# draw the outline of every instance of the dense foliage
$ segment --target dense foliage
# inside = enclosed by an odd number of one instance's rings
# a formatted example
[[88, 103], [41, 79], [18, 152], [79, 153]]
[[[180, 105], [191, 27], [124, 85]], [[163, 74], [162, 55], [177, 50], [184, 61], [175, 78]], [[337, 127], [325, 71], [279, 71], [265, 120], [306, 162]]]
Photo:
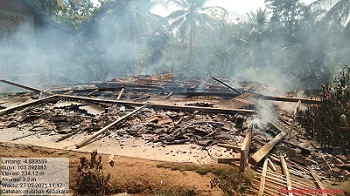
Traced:
[[[157, 74], [171, 71], [179, 76], [192, 77], [218, 76], [241, 80], [255, 80], [287, 90], [298, 88], [320, 88], [322, 84], [332, 80], [334, 73], [338, 73], [344, 63], [348, 65], [350, 48], [348, 37], [350, 32], [349, 17], [350, 2], [346, 0], [333, 1], [329, 0], [319, 0], [307, 6], [299, 0], [265, 0], [266, 7], [247, 13], [247, 19], [236, 19], [223, 8], [214, 6], [206, 6], [207, 1], [197, 0], [155, 0], [151, 1], [129, 0], [99, 1], [99, 5], [87, 0], [61, 0], [55, 9], [57, 16], [62, 16], [62, 21], [78, 30], [75, 42], [80, 48], [76, 55], [79, 59], [79, 71], [82, 75], [90, 80], [101, 80], [119, 76], [138, 74]], [[162, 17], [153, 13], [153, 7], [164, 5], [175, 9], [166, 17]], [[61, 4], [67, 7], [61, 9]]]

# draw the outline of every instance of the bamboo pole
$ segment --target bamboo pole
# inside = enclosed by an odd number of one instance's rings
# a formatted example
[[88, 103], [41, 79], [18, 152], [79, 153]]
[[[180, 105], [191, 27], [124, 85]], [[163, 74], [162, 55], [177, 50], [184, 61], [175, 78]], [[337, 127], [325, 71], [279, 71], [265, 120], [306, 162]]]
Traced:
[[126, 88], [123, 87], [120, 92], [117, 98], [117, 100], [120, 100], [124, 92], [124, 89]]
[[26, 89], [32, 91], [39, 93], [43, 92], [42, 91], [42, 90], [34, 88], [29, 86], [16, 83], [8, 80], [0, 79], [0, 83], [1, 82], [11, 85]]
[[258, 196], [262, 196], [264, 192], [265, 186], [266, 173], [268, 164], [268, 159], [266, 158], [263, 165], [263, 170], [261, 176], [260, 186]]
[[7, 108], [0, 110], [0, 116], [6, 114], [7, 114], [16, 110], [33, 105], [38, 104], [39, 104], [51, 101], [56, 98], [58, 97], [55, 95], [53, 96], [52, 96], [31, 101], [23, 103], [19, 105]]
[[287, 182], [287, 186], [288, 194], [289, 196], [293, 196], [292, 189], [292, 185], [289, 172], [287, 167], [286, 162], [282, 154], [280, 154], [281, 163], [282, 167], [283, 175], [284, 173]]
[[213, 79], [227, 87], [236, 92], [239, 94], [241, 94], [241, 92], [240, 92], [231, 86], [220, 80], [214, 77], [212, 77]]
[[[315, 173], [311, 167], [310, 165], [308, 168], [310, 172], [310, 173], [316, 182], [317, 186], [319, 187], [321, 191], [324, 191], [325, 188]], [[322, 193], [323, 196], [327, 196], [327, 195], [326, 193]]]

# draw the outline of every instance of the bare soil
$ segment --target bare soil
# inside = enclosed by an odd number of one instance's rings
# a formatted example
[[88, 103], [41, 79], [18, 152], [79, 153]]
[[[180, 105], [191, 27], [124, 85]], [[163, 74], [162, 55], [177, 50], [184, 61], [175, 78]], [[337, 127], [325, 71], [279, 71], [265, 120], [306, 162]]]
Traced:
[[[105, 165], [104, 172], [111, 174], [111, 183], [116, 193], [121, 193], [126, 192], [132, 195], [179, 195], [176, 193], [184, 193], [194, 191], [196, 195], [210, 196], [215, 195], [222, 195], [223, 193], [221, 189], [217, 187], [211, 188], [211, 184], [210, 181], [214, 178], [213, 174], [209, 173], [205, 175], [201, 175], [193, 171], [176, 171], [158, 166], [165, 162], [118, 156], [113, 158], [115, 163], [114, 168], [109, 165]], [[50, 158], [56, 157], [61, 158], [69, 158], [70, 165], [69, 168], [70, 174], [69, 179], [70, 183], [70, 187], [73, 191], [76, 181], [77, 169], [80, 161], [80, 157], [90, 158], [90, 152], [77, 152], [55, 149], [24, 144], [17, 144], [6, 142], [0, 142], [0, 157], [13, 157], [24, 158], [28, 157], [35, 158], [43, 157]], [[109, 155], [101, 153], [103, 160], [107, 160]]]

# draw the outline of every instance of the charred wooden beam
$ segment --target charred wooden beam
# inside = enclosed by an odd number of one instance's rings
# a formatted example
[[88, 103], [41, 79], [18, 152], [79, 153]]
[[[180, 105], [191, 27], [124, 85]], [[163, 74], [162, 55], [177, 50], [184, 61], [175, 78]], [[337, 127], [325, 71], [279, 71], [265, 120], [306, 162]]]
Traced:
[[242, 147], [228, 144], [220, 144], [220, 143], [216, 145], [219, 147], [223, 147], [224, 148], [231, 149], [237, 152], [240, 152], [241, 148]]
[[[203, 107], [186, 106], [168, 105], [150, 103], [147, 103], [147, 107], [154, 108], [173, 110], [194, 111], [198, 111], [212, 113], [222, 113], [226, 114], [239, 113], [252, 114], [256, 113], [256, 110], [234, 109], [219, 108]], [[77, 96], [58, 95], [55, 97], [62, 99], [77, 100], [96, 103], [111, 103], [124, 105], [137, 106], [142, 106], [145, 104], [141, 102], [120, 101], [94, 98], [92, 98]]]
[[311, 152], [315, 152], [314, 151], [308, 148], [306, 148], [298, 144], [291, 142], [292, 141], [283, 140], [282, 142], [298, 148], [305, 152], [305, 154], [310, 154]]
[[10, 113], [16, 110], [33, 105], [45, 103], [55, 100], [57, 100], [57, 96], [51, 96], [49, 97], [43, 98], [23, 103], [19, 105], [7, 108], [0, 110], [0, 116], [6, 114]]
[[217, 159], [218, 163], [231, 163], [237, 161], [241, 160], [239, 159], [241, 158], [219, 158]]
[[287, 134], [286, 132], [281, 131], [279, 134], [270, 141], [267, 143], [254, 154], [252, 156], [250, 160], [251, 163], [255, 165], [259, 162], [271, 151], [274, 146], [284, 138]]
[[39, 93], [43, 92], [42, 91], [42, 90], [34, 88], [29, 86], [16, 83], [13, 82], [8, 80], [0, 79], [0, 83], [1, 82], [15, 86], [26, 89], [32, 91]]
[[118, 123], [132, 115], [136, 113], [145, 107], [147, 106], [145, 105], [133, 111], [122, 117], [121, 117], [115, 121], [106, 126], [100, 130], [94, 133], [92, 136], [76, 145], [76, 148], [80, 148], [86, 145], [91, 141], [97, 137], [98, 136], [104, 133], [110, 129], [110, 128], [114, 126]]
[[238, 93], [239, 94], [241, 94], [241, 92], [240, 92], [231, 86], [220, 80], [214, 77], [212, 77], [213, 79], [222, 84], [234, 91]]
[[292, 102], [296, 102], [301, 101], [301, 103], [308, 104], [322, 104], [322, 101], [318, 100], [305, 99], [299, 98], [282, 97], [271, 96], [267, 96], [259, 94], [255, 94], [255, 97], [259, 99], [270, 100], [275, 101]]

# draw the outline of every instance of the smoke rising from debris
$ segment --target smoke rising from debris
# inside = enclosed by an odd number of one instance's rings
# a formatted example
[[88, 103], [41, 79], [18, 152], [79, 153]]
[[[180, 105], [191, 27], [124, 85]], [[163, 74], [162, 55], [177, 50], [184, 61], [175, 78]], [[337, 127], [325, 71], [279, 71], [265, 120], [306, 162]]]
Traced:
[[[325, 31], [317, 31], [313, 28], [307, 28], [311, 25], [306, 21], [300, 26], [301, 32], [297, 39], [302, 40], [293, 44], [287, 43], [283, 36], [277, 36], [269, 37], [267, 33], [246, 23], [238, 24], [228, 24], [211, 30], [197, 27], [193, 42], [193, 59], [189, 64], [189, 37], [182, 40], [175, 36], [174, 32], [164, 27], [166, 23], [164, 19], [151, 15], [141, 15], [143, 7], [137, 7], [137, 1], [124, 2], [120, 7], [116, 6], [118, 2], [110, 1], [104, 5], [80, 31], [76, 32], [51, 24], [37, 26], [33, 20], [24, 21], [15, 28], [1, 31], [0, 42], [2, 47], [0, 54], [1, 77], [6, 79], [40, 88], [48, 86], [108, 80], [116, 77], [131, 76], [141, 74], [159, 74], [171, 72], [178, 76], [193, 78], [209, 78], [213, 76], [230, 79], [234, 81], [240, 80], [257, 81], [285, 92], [303, 87], [312, 88], [320, 88], [320, 84], [328, 80], [327, 75], [336, 74], [338, 67], [332, 65], [334, 58], [345, 64], [349, 59], [347, 54], [349, 47], [343, 47], [340, 38], [334, 39], [338, 34], [328, 38], [335, 41], [328, 45], [325, 41], [330, 34]], [[157, 47], [149, 47], [155, 36], [165, 32], [170, 36], [159, 36], [160, 40], [154, 40]], [[11, 87], [2, 84], [1, 89]], [[323, 46], [325, 53], [320, 52]]]

